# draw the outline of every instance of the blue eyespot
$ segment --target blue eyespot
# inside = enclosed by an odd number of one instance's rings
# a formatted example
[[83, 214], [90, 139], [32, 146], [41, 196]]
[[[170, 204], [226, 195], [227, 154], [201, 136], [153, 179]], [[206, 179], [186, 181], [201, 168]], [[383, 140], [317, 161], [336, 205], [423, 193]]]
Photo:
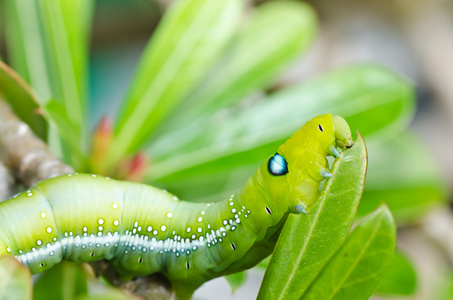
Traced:
[[288, 169], [286, 160], [279, 154], [277, 152], [274, 156], [269, 159], [268, 165], [268, 169], [271, 174], [277, 176], [284, 175], [288, 173]]

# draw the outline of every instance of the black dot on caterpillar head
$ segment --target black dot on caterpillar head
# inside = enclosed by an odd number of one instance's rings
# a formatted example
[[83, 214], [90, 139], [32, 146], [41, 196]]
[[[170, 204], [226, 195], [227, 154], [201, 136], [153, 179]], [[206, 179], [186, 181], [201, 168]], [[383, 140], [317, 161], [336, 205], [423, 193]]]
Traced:
[[189, 269], [190, 267], [190, 266], [189, 262], [186, 262], [186, 268]]
[[234, 243], [232, 241], [230, 244], [233, 250], [236, 250], [236, 247]]
[[288, 168], [286, 160], [280, 154], [276, 153], [274, 156], [269, 159], [268, 166], [268, 170], [271, 174], [275, 176], [279, 176], [284, 175], [288, 173]]
[[40, 263], [40, 267], [43, 267], [44, 265], [44, 263]]
[[272, 213], [270, 208], [266, 206], [265, 208], [266, 212], [270, 215]]
[[322, 132], [323, 132], [323, 128], [320, 123], [319, 125], [318, 123], [318, 129]]
[[90, 255], [92, 257], [96, 254], [93, 252], [91, 252]]
[[139, 263], [142, 263], [143, 262], [143, 258], [141, 256], [138, 260]]

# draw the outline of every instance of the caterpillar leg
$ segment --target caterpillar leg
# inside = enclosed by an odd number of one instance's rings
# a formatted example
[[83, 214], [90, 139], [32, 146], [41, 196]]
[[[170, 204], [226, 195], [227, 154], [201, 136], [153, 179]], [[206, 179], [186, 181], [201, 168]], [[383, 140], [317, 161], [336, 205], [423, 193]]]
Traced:
[[295, 186], [289, 196], [292, 200], [289, 208], [292, 213], [307, 213], [307, 209], [314, 203], [317, 198], [319, 194], [318, 189], [319, 183], [313, 180], [305, 179], [299, 185]]
[[301, 202], [302, 203], [297, 204], [295, 207], [296, 212], [301, 213], [307, 214], [306, 207], [306, 205], [305, 204]]
[[338, 158], [340, 154], [339, 153], [337, 150], [334, 146], [330, 146], [330, 150], [335, 157]]
[[322, 170], [320, 173], [322, 177], [326, 178], [330, 178], [333, 177], [333, 174], [329, 172], [326, 170]]

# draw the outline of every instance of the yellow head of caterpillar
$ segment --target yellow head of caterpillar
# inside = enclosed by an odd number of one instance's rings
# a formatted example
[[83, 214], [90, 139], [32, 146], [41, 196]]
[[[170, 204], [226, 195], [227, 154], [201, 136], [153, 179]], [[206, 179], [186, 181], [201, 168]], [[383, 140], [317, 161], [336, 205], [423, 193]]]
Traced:
[[279, 147], [278, 152], [286, 160], [288, 168], [287, 180], [289, 187], [287, 196], [290, 200], [289, 207], [290, 211], [298, 213], [303, 212], [313, 204], [319, 195], [318, 187], [320, 182], [326, 178], [333, 176], [328, 170], [328, 164], [326, 157], [331, 155], [338, 156], [337, 147], [343, 149], [351, 147], [353, 143], [350, 129], [347, 123], [342, 117], [329, 114], [325, 114], [317, 117], [309, 121], [299, 130], [284, 144]]

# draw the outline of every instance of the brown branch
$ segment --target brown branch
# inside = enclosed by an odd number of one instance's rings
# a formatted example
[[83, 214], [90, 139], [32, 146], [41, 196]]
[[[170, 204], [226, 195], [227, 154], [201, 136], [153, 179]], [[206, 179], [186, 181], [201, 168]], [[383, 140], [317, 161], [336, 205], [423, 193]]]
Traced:
[[12, 174], [10, 170], [6, 167], [2, 161], [0, 161], [0, 202], [5, 199], [6, 199], [16, 192], [14, 179]]
[[27, 186], [31, 186], [42, 180], [69, 173], [74, 172], [72, 168], [64, 164], [50, 152], [44, 142], [34, 136], [29, 127], [15, 116], [9, 107], [4, 101], [0, 100], [0, 158], [13, 173], [16, 178]]
[[[0, 161], [4, 162], [7, 168], [11, 170], [17, 180], [21, 182], [28, 187], [33, 185], [42, 180], [61, 175], [74, 172], [74, 170], [60, 161], [56, 156], [51, 153], [44, 142], [34, 136], [30, 128], [15, 115], [4, 101], [0, 98]], [[107, 279], [112, 285], [136, 294], [146, 299], [174, 299], [175, 296], [168, 281], [162, 276], [155, 274], [147, 276], [138, 277], [128, 282], [122, 281], [120, 276], [106, 260], [90, 263], [97, 274]]]

